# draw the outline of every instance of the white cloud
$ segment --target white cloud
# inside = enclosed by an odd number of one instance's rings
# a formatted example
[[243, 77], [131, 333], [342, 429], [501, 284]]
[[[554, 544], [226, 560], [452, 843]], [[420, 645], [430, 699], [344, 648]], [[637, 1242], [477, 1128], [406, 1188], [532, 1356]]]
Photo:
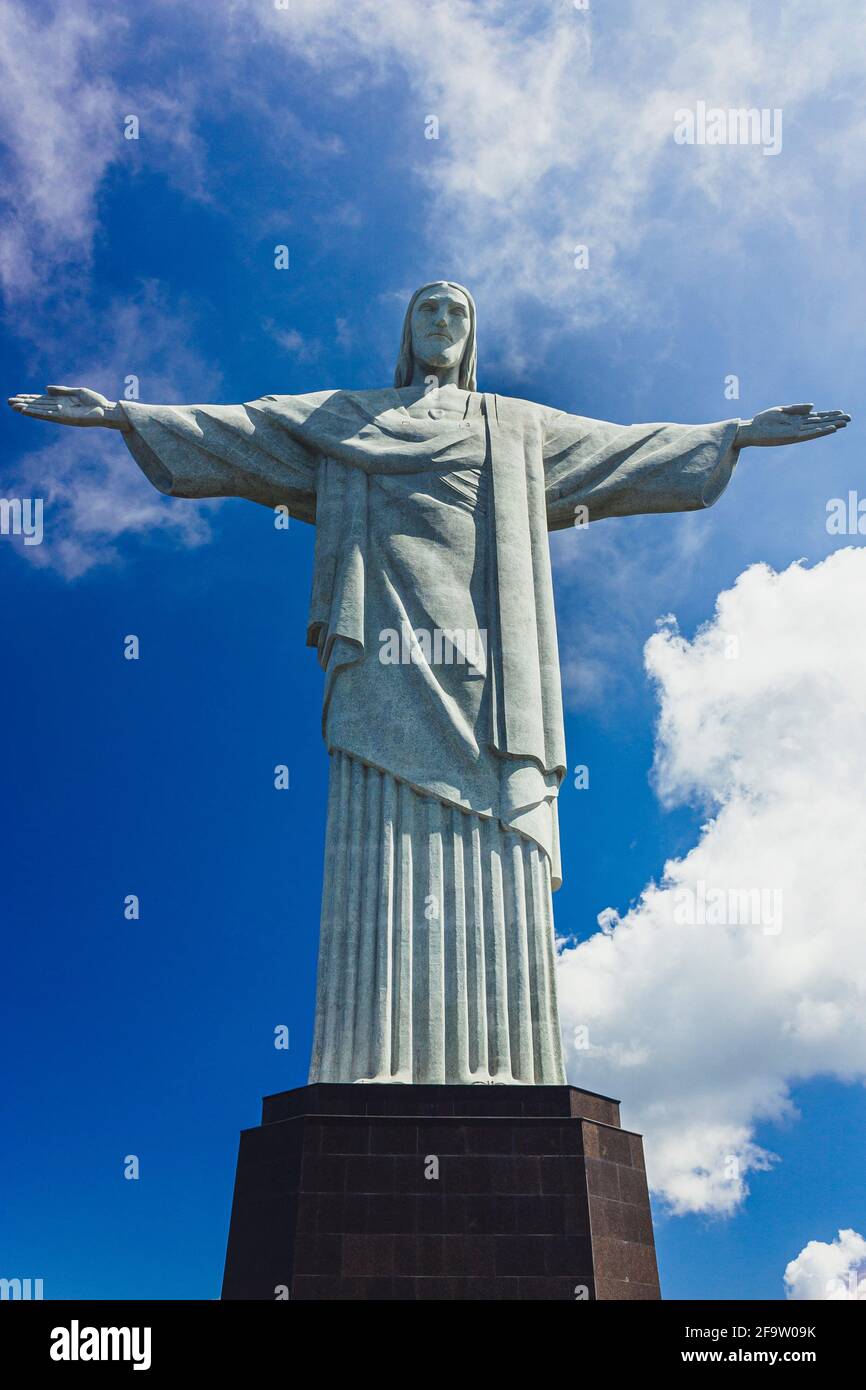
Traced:
[[263, 329], [274, 342], [283, 350], [300, 362], [307, 362], [315, 360], [321, 354], [321, 343], [315, 339], [306, 338], [296, 329], [282, 329], [271, 319], [266, 319], [262, 325]]
[[[544, 2], [516, 10], [504, 0], [389, 0], [292, 0], [290, 7], [195, 4], [176, 30], [170, 6], [120, 19], [73, 0], [42, 24], [16, 0], [0, 0], [0, 114], [8, 149], [6, 212], [0, 232], [0, 278], [12, 303], [40, 294], [52, 269], [62, 266], [70, 283], [86, 269], [97, 224], [97, 198], [107, 170], [120, 161], [161, 168], [192, 196], [208, 197], [209, 177], [196, 121], [204, 110], [241, 110], [266, 130], [268, 159], [283, 157], [325, 186], [346, 152], [333, 132], [307, 130], [281, 94], [285, 64], [324, 76], [337, 123], [358, 99], [379, 105], [402, 140], [403, 169], [425, 206], [425, 238], [416, 255], [474, 284], [482, 317], [484, 358], [519, 375], [561, 343], [563, 328], [615, 321], [617, 333], [637, 318], [655, 322], [662, 354], [673, 287], [654, 261], [658, 246], [677, 246], [677, 286], [682, 287], [690, 264], [701, 269], [770, 223], [811, 247], [830, 244], [849, 281], [864, 276], [857, 243], [847, 254], [831, 195], [862, 181], [862, 124], [855, 91], [866, 34], [866, 17], [856, 0], [840, 0], [815, 28], [812, 0], [790, 0], [771, 24], [745, 0], [694, 3], [685, 24], [679, 2], [622, 5], [615, 16]], [[673, 142], [674, 112], [701, 100], [727, 107], [782, 107], [789, 141], [775, 160], [752, 148], [682, 147]], [[182, 93], [120, 76], [130, 56], [140, 48], [184, 74]], [[332, 234], [363, 216], [335, 181], [326, 206]], [[141, 114], [142, 139], [123, 141], [120, 124], [127, 111]], [[827, 149], [827, 160], [797, 157], [797, 129], [809, 131], [810, 149]], [[545, 325], [523, 333], [527, 304], [544, 308]], [[574, 247], [590, 245], [590, 271], [574, 270]], [[439, 140], [424, 139], [425, 119], [435, 113], [440, 123]], [[195, 71], [181, 57], [194, 48]], [[798, 272], [808, 279], [808, 256]]]
[[[51, 567], [73, 580], [97, 564], [114, 561], [121, 555], [118, 543], [123, 536], [163, 532], [184, 545], [200, 545], [210, 537], [209, 513], [217, 504], [192, 503], [160, 496], [140, 471], [119, 434], [99, 429], [59, 426], [37, 420], [21, 420], [20, 432], [33, 447], [5, 469], [2, 486], [5, 497], [44, 498], [44, 543], [20, 547], [22, 555], [33, 564]], [[133, 298], [111, 300], [101, 321], [111, 327], [87, 332], [87, 319], [82, 320], [74, 343], [45, 347], [65, 361], [61, 384], [90, 386], [114, 400], [122, 395], [127, 377], [138, 377], [140, 399], [165, 402], [215, 398], [221, 379], [205, 365], [189, 342], [193, 332], [183, 304], [168, 305], [156, 285], [144, 284]], [[41, 390], [46, 382], [18, 381], [15, 390]], [[98, 353], [75, 346], [84, 340], [101, 344]]]
[[[472, 281], [485, 322], [501, 330], [522, 323], [522, 295], [544, 306], [551, 320], [545, 334], [528, 343], [515, 334], [495, 355], [516, 372], [540, 358], [566, 323], [587, 325], [615, 311], [619, 323], [654, 311], [663, 325], [666, 292], [650, 256], [625, 270], [626, 258], [655, 239], [677, 246], [681, 271], [691, 258], [705, 271], [715, 252], [735, 246], [758, 227], [783, 225], [810, 246], [826, 235], [827, 191], [836, 188], [850, 200], [852, 170], [859, 168], [862, 121], [856, 96], [866, 32], [866, 17], [856, 0], [839, 0], [815, 27], [812, 0], [789, 0], [779, 14], [757, 15], [748, 0], [693, 3], [686, 18], [679, 0], [617, 6], [616, 16], [546, 3], [515, 8], [503, 0], [392, 0], [385, 6], [377, 0], [293, 0], [287, 12], [264, 6], [255, 15], [269, 36], [328, 76], [336, 99], [394, 84], [399, 106], [390, 123], [401, 123], [406, 161], [427, 196], [429, 241], [458, 277]], [[788, 127], [782, 154], [770, 160], [756, 147], [679, 146], [673, 142], [674, 113], [701, 100], [722, 107], [781, 108]], [[830, 154], [827, 163], [793, 157], [799, 127], [850, 155], [842, 165]], [[574, 246], [590, 246], [590, 272], [573, 269]], [[439, 119], [439, 140], [424, 140], [426, 116]]]
[[[101, 41], [111, 43], [117, 34], [117, 21], [101, 21], [79, 9], [62, 7], [52, 20], [41, 27], [24, 6], [6, 1], [0, 8], [0, 114], [8, 153], [3, 194], [4, 216], [0, 237], [0, 273], [7, 295], [15, 300], [36, 290], [40, 277], [55, 258], [89, 243], [95, 219], [94, 196], [114, 150], [119, 148], [116, 93], [111, 83], [98, 73], [84, 76]], [[39, 253], [42, 248], [52, 253], [43, 258]]]
[[[855, 0], [841, 0], [816, 29], [807, 0], [792, 0], [772, 25], [743, 0], [722, 7], [698, 0], [685, 23], [679, 3], [622, 5], [615, 16], [562, 3], [515, 7], [504, 0], [390, 0], [294, 0], [286, 11], [271, 6], [192, 4], [179, 25], [170, 3], [120, 17], [71, 0], [46, 20], [15, 0], [0, 0], [0, 113], [7, 152], [0, 231], [0, 275], [18, 332], [82, 342], [80, 315], [106, 174], [119, 166], [160, 168], [195, 198], [209, 197], [210, 177], [197, 124], [200, 112], [241, 113], [263, 132], [248, 154], [256, 170], [281, 159], [317, 186], [316, 214], [340, 237], [368, 213], [345, 190], [343, 143], [331, 131], [306, 129], [286, 96], [286, 64], [295, 76], [290, 94], [321, 75], [337, 129], [359, 99], [377, 108], [371, 121], [370, 178], [373, 198], [394, 185], [394, 131], [401, 144], [400, 176], [424, 210], [424, 231], [413, 251], [419, 262], [471, 282], [480, 302], [482, 360], [520, 372], [563, 347], [563, 327], [609, 321], [612, 355], [617, 333], [638, 317], [656, 326], [652, 363], [665, 353], [667, 306], [683, 292], [689, 256], [703, 267], [769, 222], [793, 229], [811, 251], [798, 259], [798, 292], [831, 232], [834, 262], [844, 268], [847, 304], [856, 306], [864, 268], [859, 248], [844, 256], [831, 196], [843, 185], [848, 199], [862, 171], [860, 107], [849, 99], [866, 37], [866, 17]], [[672, 143], [673, 111], [698, 100], [783, 105], [794, 150], [798, 124], [828, 159], [766, 158], [753, 149], [681, 148]], [[564, 671], [582, 702], [603, 703], [617, 668], [615, 633], [564, 625]], [[678, 276], [660, 275], [651, 250], [661, 242], [677, 248]], [[288, 328], [283, 346], [309, 362], [319, 346]], [[578, 240], [591, 243], [591, 273], [572, 270], [572, 250]], [[270, 226], [277, 209], [252, 200], [250, 227]], [[132, 111], [142, 117], [141, 141], [122, 139], [122, 117]], [[107, 306], [90, 315], [96, 342], [106, 337]], [[440, 117], [440, 140], [424, 140], [425, 117]], [[610, 574], [623, 571], [622, 548], [610, 543]], [[287, 201], [287, 226], [302, 214]], [[345, 350], [353, 322], [337, 338]]]
[[814, 1240], [809, 1242], [794, 1260], [788, 1262], [784, 1277], [786, 1296], [789, 1300], [824, 1301], [866, 1300], [866, 1239], [853, 1229], [839, 1230], [837, 1239], [830, 1243]]
[[[98, 194], [109, 168], [125, 161], [135, 168], [143, 157], [182, 181], [186, 193], [204, 197], [202, 150], [194, 131], [195, 103], [193, 86], [186, 82], [182, 99], [139, 83], [127, 85], [117, 73], [128, 43], [129, 21], [79, 0], [69, 0], [42, 21], [31, 7], [13, 0], [0, 0], [0, 131], [5, 149], [0, 206], [0, 281], [7, 304], [16, 308], [50, 299], [54, 313], [84, 285], [98, 223]], [[124, 139], [124, 118], [137, 114], [142, 124], [138, 141]], [[19, 333], [25, 325], [19, 317], [15, 323]]]
[[[518, 371], [548, 351], [566, 323], [584, 326], [615, 313], [619, 325], [654, 312], [663, 327], [666, 291], [647, 246], [676, 243], [679, 262], [705, 265], [766, 223], [787, 228], [809, 246], [839, 239], [838, 218], [828, 225], [828, 194], [862, 183], [862, 119], [856, 97], [866, 18], [857, 0], [839, 0], [815, 27], [812, 0], [790, 0], [771, 22], [745, 0], [696, 0], [685, 22], [679, 0], [621, 5], [615, 15], [546, 2], [515, 8], [504, 0], [389, 0], [294, 0], [285, 11], [270, 5], [193, 5], [176, 30], [170, 5], [122, 18], [72, 0], [42, 23], [18, 0], [0, 0], [0, 115], [9, 152], [0, 270], [11, 299], [35, 293], [50, 266], [66, 263], [70, 275], [87, 262], [97, 221], [97, 195], [110, 166], [135, 159], [166, 170], [189, 194], [209, 196], [205, 156], [196, 127], [200, 110], [243, 109], [267, 130], [269, 158], [291, 150], [291, 163], [327, 181], [329, 160], [340, 162], [345, 147], [332, 132], [307, 130], [281, 94], [286, 62], [324, 74], [337, 120], [359, 98], [379, 104], [401, 139], [406, 168], [426, 203], [427, 245], [418, 248], [474, 283], [485, 322], [499, 333], [522, 322], [522, 298], [544, 306], [550, 322], [530, 343], [506, 333], [495, 350], [492, 330], [484, 350]], [[673, 142], [674, 112], [700, 100], [719, 105], [783, 108], [787, 141], [779, 158], [767, 159], [754, 147], [680, 147]], [[362, 212], [336, 187], [327, 220], [332, 229], [357, 224]], [[169, 82], [154, 87], [137, 78], [157, 55], [168, 64]], [[796, 157], [798, 128], [829, 155], [825, 161]], [[122, 139], [122, 119], [129, 111], [142, 117], [141, 141]], [[142, 48], [147, 58], [131, 83], [121, 76], [125, 62]], [[590, 272], [573, 269], [574, 246], [590, 244]], [[428, 115], [439, 118], [439, 140], [423, 138]], [[177, 98], [170, 88], [178, 71], [185, 75]], [[195, 50], [194, 72], [182, 53]], [[852, 254], [845, 273], [859, 273]]]
[[[661, 697], [655, 775], [659, 795], [666, 804], [692, 801], [708, 815], [700, 840], [684, 858], [671, 860], [617, 925], [563, 951], [560, 964], [561, 1007], [572, 1081], [623, 1097], [626, 1123], [645, 1132], [652, 1185], [674, 1211], [732, 1212], [748, 1193], [747, 1175], [774, 1160], [754, 1142], [757, 1123], [795, 1118], [789, 1091], [797, 1082], [822, 1074], [850, 1082], [866, 1079], [866, 861], [862, 849], [866, 809], [866, 757], [863, 739], [866, 681], [866, 549], [844, 549], [812, 568], [794, 565], [780, 574], [758, 564], [719, 597], [714, 618], [689, 642], [669, 623], [646, 643], [646, 664]], [[713, 890], [764, 891], [765, 899], [754, 899], [755, 925], [714, 925]], [[579, 1025], [589, 1027], [589, 1051], [572, 1046]], [[774, 891], [781, 890], [781, 931], [771, 909]], [[697, 925], [685, 922], [688, 905], [696, 905]]]
[[44, 499], [44, 539], [41, 545], [19, 545], [24, 557], [37, 566], [54, 568], [67, 579], [76, 579], [96, 565], [120, 559], [119, 539], [136, 534], [166, 533], [185, 546], [201, 545], [211, 537], [207, 512], [201, 505], [163, 498], [142, 475], [119, 435], [102, 430], [67, 428], [56, 430], [56, 439], [21, 459], [13, 479], [5, 484], [6, 495]]

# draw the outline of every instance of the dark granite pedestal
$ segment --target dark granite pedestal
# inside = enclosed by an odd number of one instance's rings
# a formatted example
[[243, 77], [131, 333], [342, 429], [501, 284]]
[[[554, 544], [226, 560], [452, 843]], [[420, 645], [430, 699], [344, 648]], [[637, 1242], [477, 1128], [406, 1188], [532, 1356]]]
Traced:
[[641, 1138], [619, 1128], [619, 1102], [571, 1087], [359, 1085], [318, 1084], [264, 1099], [261, 1126], [241, 1133], [222, 1298], [235, 1300], [426, 1299], [660, 1299], [659, 1287]]

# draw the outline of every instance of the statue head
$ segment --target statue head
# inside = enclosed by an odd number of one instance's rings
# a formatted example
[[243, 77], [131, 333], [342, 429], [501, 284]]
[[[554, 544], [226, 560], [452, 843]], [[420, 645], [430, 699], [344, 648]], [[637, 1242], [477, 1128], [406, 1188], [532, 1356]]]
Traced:
[[468, 290], [455, 282], [437, 281], [423, 286], [411, 297], [404, 320], [400, 351], [395, 374], [395, 385], [398, 389], [411, 383], [415, 366], [420, 366], [424, 374], [435, 376], [444, 369], [452, 369], [459, 364], [458, 387], [472, 391], [476, 389], [476, 312], [474, 300]]

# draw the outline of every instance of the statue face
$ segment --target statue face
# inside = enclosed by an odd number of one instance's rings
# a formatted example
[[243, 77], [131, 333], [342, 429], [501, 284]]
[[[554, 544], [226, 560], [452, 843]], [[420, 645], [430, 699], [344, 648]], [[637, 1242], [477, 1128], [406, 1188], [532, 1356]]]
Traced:
[[468, 301], [463, 293], [444, 285], [434, 285], [424, 292], [413, 307], [411, 323], [412, 349], [415, 360], [435, 374], [437, 370], [456, 367], [461, 361], [469, 336], [471, 323]]

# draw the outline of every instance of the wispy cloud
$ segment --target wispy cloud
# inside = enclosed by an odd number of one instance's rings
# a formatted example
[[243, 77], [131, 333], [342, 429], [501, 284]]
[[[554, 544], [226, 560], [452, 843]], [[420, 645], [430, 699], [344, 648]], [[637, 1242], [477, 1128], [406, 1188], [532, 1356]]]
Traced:
[[281, 349], [301, 362], [315, 361], [321, 354], [321, 343], [315, 339], [306, 338], [296, 329], [279, 327], [272, 319], [266, 319], [262, 325], [263, 329], [267, 334]]
[[[857, 96], [866, 17], [856, 0], [839, 0], [815, 26], [812, 0], [793, 0], [763, 16], [746, 0], [696, 0], [685, 22], [679, 2], [624, 3], [615, 14], [536, 2], [517, 10], [505, 0], [390, 0], [292, 0], [290, 7], [193, 4], [175, 30], [170, 6], [158, 7], [159, 54], [178, 87], [129, 81], [125, 66], [136, 46], [154, 42], [150, 15], [124, 17], [72, 0], [43, 23], [16, 0], [1, 0], [0, 111], [8, 151], [7, 210], [0, 242], [0, 271], [11, 299], [32, 293], [54, 263], [86, 264], [97, 222], [99, 190], [110, 167], [135, 160], [165, 170], [192, 196], [209, 197], [208, 158], [197, 120], [205, 110], [240, 110], [266, 130], [268, 159], [285, 159], [328, 182], [328, 164], [338, 171], [346, 148], [335, 131], [310, 130], [284, 95], [285, 64], [325, 75], [336, 123], [362, 96], [375, 103], [387, 89], [388, 129], [401, 131], [408, 178], [425, 204], [426, 248], [473, 281], [487, 325], [516, 330], [526, 303], [544, 307], [547, 319], [530, 344], [513, 331], [494, 352], [516, 374], [551, 350], [564, 325], [585, 327], [615, 313], [619, 324], [654, 314], [662, 325], [670, 291], [654, 270], [652, 246], [677, 244], [681, 265], [703, 265], [767, 227], [785, 228], [806, 247], [827, 236], [827, 197], [863, 184], [864, 123]], [[699, 101], [730, 107], [781, 108], [787, 123], [783, 154], [769, 161], [755, 148], [675, 145], [674, 113]], [[332, 228], [357, 225], [362, 213], [335, 184], [328, 219]], [[828, 155], [826, 163], [797, 157], [803, 129]], [[143, 134], [137, 145], [122, 138], [126, 113], [140, 114]], [[589, 246], [589, 271], [574, 269], [577, 244]], [[438, 120], [438, 139], [424, 139], [430, 116]], [[859, 276], [853, 254], [845, 266]]]
[[121, 540], [126, 537], [160, 532], [173, 536], [179, 543], [190, 546], [205, 543], [211, 535], [206, 509], [178, 504], [160, 496], [139, 471], [118, 435], [99, 430], [64, 429], [61, 437], [24, 457], [6, 485], [7, 494], [44, 499], [44, 541], [38, 546], [20, 546], [25, 558], [37, 566], [54, 568], [67, 579], [76, 579], [98, 564], [112, 563], [122, 557]]
[[[567, 5], [531, 4], [517, 12], [502, 0], [435, 0], [420, 8], [412, 1], [293, 0], [290, 11], [256, 10], [256, 19], [271, 40], [344, 85], [346, 100], [365, 82], [373, 92], [400, 73], [407, 91], [393, 120], [401, 123], [407, 161], [429, 206], [429, 237], [473, 283], [488, 323], [517, 327], [523, 299], [545, 307], [551, 336], [566, 323], [585, 326], [615, 311], [620, 322], [655, 312], [663, 323], [668, 290], [654, 272], [651, 254], [636, 263], [636, 249], [661, 241], [677, 243], [681, 261], [706, 264], [716, 252], [747, 241], [758, 227], [783, 225], [812, 245], [829, 192], [863, 184], [863, 121], [857, 96], [866, 21], [861, 5], [843, 0], [815, 23], [811, 0], [795, 0], [762, 16], [745, 0], [721, 6], [704, 0], [690, 6], [687, 21], [679, 3], [625, 4], [612, 16]], [[782, 108], [788, 124], [790, 154], [768, 161], [756, 147], [678, 146], [673, 139], [676, 111], [700, 100], [726, 108]], [[511, 370], [520, 372], [553, 344], [543, 335], [528, 345], [516, 332], [499, 354]], [[828, 162], [820, 165], [797, 157], [798, 129], [827, 134]], [[590, 272], [574, 269], [574, 248], [589, 245]], [[439, 121], [438, 140], [425, 140], [425, 122], [432, 114]], [[830, 154], [836, 148], [849, 152], [842, 163]]]
[[[33, 564], [53, 567], [72, 580], [96, 565], [118, 559], [121, 553], [123, 536], [161, 531], [185, 545], [199, 545], [210, 537], [209, 513], [213, 506], [186, 504], [161, 497], [140, 472], [117, 433], [96, 429], [82, 429], [26, 420], [18, 428], [35, 446], [4, 470], [3, 489], [7, 496], [44, 498], [45, 536], [42, 545], [21, 547], [23, 555]], [[81, 340], [100, 341], [100, 333], [83, 330], [69, 345], [61, 341], [54, 350], [65, 359], [66, 385], [90, 385], [112, 399], [122, 398], [127, 380], [143, 400], [171, 401], [212, 398], [219, 392], [220, 377], [204, 363], [191, 343], [195, 325], [182, 304], [169, 306], [156, 285], [145, 284], [134, 297], [110, 301], [99, 352], [80, 346]], [[42, 389], [42, 381], [18, 383], [18, 390]]]
[[[4, 149], [2, 187], [0, 191], [0, 283], [7, 306], [15, 310], [17, 332], [27, 329], [27, 318], [43, 305], [55, 316], [85, 291], [99, 221], [99, 194], [109, 169], [123, 163], [137, 170], [143, 160], [182, 180], [185, 191], [192, 196], [205, 196], [202, 147], [195, 130], [195, 91], [188, 83], [182, 99], [162, 89], [125, 81], [119, 72], [129, 44], [129, 22], [111, 10], [72, 0], [45, 18], [17, 0], [0, 0], [0, 134]], [[138, 141], [125, 138], [125, 120], [133, 114], [141, 121]]]
[[[834, 258], [844, 270], [852, 316], [866, 284], [860, 245], [845, 246], [844, 219], [832, 215], [832, 196], [862, 186], [864, 123], [856, 97], [866, 18], [855, 0], [839, 0], [816, 27], [808, 0], [790, 0], [771, 23], [744, 0], [692, 5], [687, 24], [674, 1], [578, 11], [570, 4], [514, 6], [503, 0], [391, 0], [294, 0], [285, 11], [269, 5], [191, 3], [180, 18], [170, 3], [126, 15], [76, 0], [43, 17], [16, 0], [0, 0], [0, 116], [6, 153], [0, 224], [0, 280], [19, 335], [30, 335], [44, 353], [64, 347], [63, 372], [87, 380], [82, 323], [97, 341], [113, 338], [108, 306], [92, 303], [88, 277], [108, 174], [157, 169], [190, 197], [211, 200], [227, 172], [207, 145], [207, 116], [239, 113], [263, 134], [246, 155], [256, 174], [281, 163], [316, 185], [315, 218], [327, 207], [332, 236], [355, 229], [365, 214], [343, 186], [348, 143], [338, 132], [358, 104], [380, 112], [383, 145], [398, 135], [405, 156], [404, 179], [422, 209], [415, 252], [471, 282], [479, 300], [483, 365], [517, 377], [563, 354], [563, 331], [595, 324], [654, 326], [653, 362], [664, 353], [670, 304], [681, 300], [683, 279], [660, 276], [654, 257], [659, 246], [674, 247], [683, 276], [737, 246], [749, 255], [756, 230], [785, 228], [803, 247], [795, 299], [815, 253], [832, 235]], [[636, 572], [623, 542], [592, 537], [589, 546], [608, 564], [599, 585], [611, 624], [584, 623], [578, 605], [565, 609], [563, 668], [578, 703], [596, 703], [617, 676], [615, 636], [635, 604], [615, 602]], [[756, 150], [682, 147], [673, 142], [674, 111], [697, 101], [782, 106], [787, 120], [784, 154], [772, 161]], [[300, 207], [281, 190], [278, 200], [234, 200], [231, 211], [258, 229], [296, 225]], [[292, 94], [316, 77], [327, 94], [333, 128], [310, 129]], [[306, 335], [291, 324], [274, 329], [285, 351], [308, 363], [327, 347], [325, 330]], [[393, 165], [382, 175], [373, 120], [369, 183], [393, 187]], [[805, 129], [827, 162], [798, 158], [797, 132]], [[336, 342], [346, 351], [360, 332], [353, 319], [341, 319]], [[666, 570], [681, 557], [683, 531], [665, 545]], [[141, 140], [123, 139], [125, 115], [141, 117]], [[590, 270], [574, 269], [574, 248], [589, 245]], [[424, 139], [429, 116], [439, 120], [438, 140]], [[151, 379], [144, 394], [160, 399]]]

